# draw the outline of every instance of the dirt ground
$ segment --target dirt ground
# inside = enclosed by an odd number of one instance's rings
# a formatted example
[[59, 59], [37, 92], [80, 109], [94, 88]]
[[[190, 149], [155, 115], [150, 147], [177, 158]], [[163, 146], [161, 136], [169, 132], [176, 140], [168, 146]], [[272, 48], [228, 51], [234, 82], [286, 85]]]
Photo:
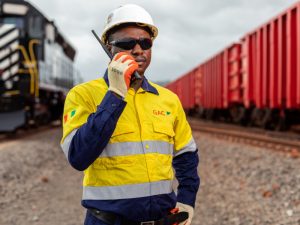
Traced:
[[59, 141], [61, 133], [59, 128], [55, 128], [23, 139], [10, 141], [0, 144], [0, 225], [28, 225], [32, 224], [41, 225], [75, 225], [82, 224], [85, 212], [80, 205], [81, 197], [81, 184], [82, 174], [76, 171], [69, 166], [59, 145]]
[[[198, 194], [193, 225], [252, 225], [278, 225], [283, 224], [300, 225], [300, 159], [291, 158], [277, 152], [218, 140], [198, 133], [194, 133], [200, 152], [200, 164], [199, 169], [201, 177], [201, 186]], [[82, 192], [81, 194], [82, 173], [71, 168], [66, 159], [59, 145], [61, 134], [61, 129], [56, 127], [48, 130], [40, 131], [35, 134], [20, 139], [1, 141], [0, 146], [0, 225], [78, 225], [83, 224], [85, 210], [80, 206]]]

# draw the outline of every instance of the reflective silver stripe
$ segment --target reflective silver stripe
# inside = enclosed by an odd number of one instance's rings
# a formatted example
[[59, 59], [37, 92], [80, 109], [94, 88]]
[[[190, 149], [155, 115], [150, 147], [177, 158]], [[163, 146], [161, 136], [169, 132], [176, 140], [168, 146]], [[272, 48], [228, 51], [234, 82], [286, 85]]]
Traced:
[[99, 157], [110, 157], [115, 156], [132, 155], [136, 154], [153, 153], [157, 153], [164, 154], [173, 155], [173, 144], [167, 143], [169, 142], [157, 141], [144, 141], [142, 142], [129, 142], [111, 143], [107, 145]]
[[188, 144], [184, 147], [178, 151], [174, 151], [174, 157], [175, 157], [186, 152], [192, 152], [196, 151], [197, 147], [195, 142], [193, 138], [192, 136], [192, 138]]
[[130, 185], [97, 187], [85, 186], [83, 188], [83, 195], [82, 200], [109, 200], [124, 199], [133, 198], [144, 197], [162, 194], [168, 194], [172, 192], [172, 180], [167, 180], [165, 181], [161, 181], [149, 183], [135, 184]]
[[68, 159], [68, 154], [70, 145], [73, 138], [73, 137], [78, 129], [73, 130], [68, 136], [65, 136], [67, 137], [63, 140], [65, 141], [61, 144], [61, 147], [67, 159]]

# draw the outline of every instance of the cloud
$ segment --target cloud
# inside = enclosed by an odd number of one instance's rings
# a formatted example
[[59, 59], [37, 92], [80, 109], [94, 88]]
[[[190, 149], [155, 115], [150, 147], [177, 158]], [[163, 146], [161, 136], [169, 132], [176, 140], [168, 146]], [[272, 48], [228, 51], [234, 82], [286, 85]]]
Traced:
[[[152, 62], [146, 74], [153, 80], [167, 80], [174, 79], [190, 70], [203, 61], [217, 53], [225, 47], [238, 40], [247, 32], [254, 29], [291, 5], [297, 0], [228, 0], [224, 1], [220, 0], [189, 0], [185, 1], [179, 0], [151, 0], [130, 1], [146, 8], [152, 16], [159, 29], [159, 34], [153, 46], [153, 51]], [[73, 46], [77, 49], [76, 66], [80, 71], [85, 81], [98, 78], [108, 65], [108, 59], [98, 43], [91, 34], [90, 30], [94, 29], [100, 34], [107, 16], [111, 10], [129, 1], [121, 0], [102, 1], [92, 0], [87, 1], [79, 0], [53, 0], [51, 1], [31, 0], [50, 20], [53, 19], [61, 32], [70, 40]]]

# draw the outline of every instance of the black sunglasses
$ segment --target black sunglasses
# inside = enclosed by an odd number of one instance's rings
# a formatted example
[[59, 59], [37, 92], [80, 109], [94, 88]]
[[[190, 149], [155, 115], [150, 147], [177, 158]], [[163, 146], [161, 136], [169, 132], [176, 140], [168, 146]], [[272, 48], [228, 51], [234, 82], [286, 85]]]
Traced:
[[133, 49], [136, 45], [137, 44], [141, 45], [140, 46], [143, 50], [147, 50], [151, 48], [152, 46], [152, 40], [148, 38], [142, 38], [138, 39], [130, 38], [124, 38], [124, 39], [113, 41], [108, 44], [110, 44], [117, 47], [125, 50], [129, 50]]

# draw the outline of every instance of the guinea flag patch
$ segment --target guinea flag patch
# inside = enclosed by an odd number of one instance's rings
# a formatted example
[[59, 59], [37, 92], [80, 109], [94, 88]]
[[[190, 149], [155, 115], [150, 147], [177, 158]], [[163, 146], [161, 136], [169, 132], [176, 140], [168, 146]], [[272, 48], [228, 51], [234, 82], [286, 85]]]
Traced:
[[66, 114], [65, 113], [63, 120], [64, 118], [64, 123], [66, 123], [70, 118], [71, 120], [72, 116], [73, 118], [76, 113], [76, 110], [75, 109], [70, 112]]

